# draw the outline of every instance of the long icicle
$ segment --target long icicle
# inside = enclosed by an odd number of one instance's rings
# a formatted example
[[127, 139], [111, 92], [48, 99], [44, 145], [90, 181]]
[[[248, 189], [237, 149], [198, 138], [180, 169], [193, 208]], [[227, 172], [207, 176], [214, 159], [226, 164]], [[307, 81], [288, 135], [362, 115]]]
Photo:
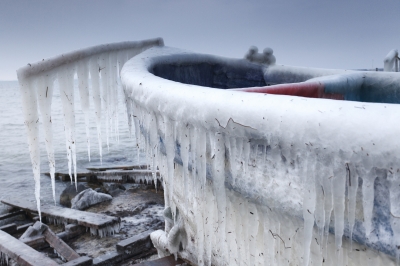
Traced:
[[66, 66], [64, 72], [59, 72], [60, 96], [63, 108], [66, 139], [66, 145], [68, 157], [68, 162], [69, 172], [72, 182], [71, 168], [71, 164], [73, 165], [74, 173], [74, 177], [76, 188], [77, 186], [76, 159], [75, 130], [75, 124], [74, 101], [74, 94], [73, 81], [75, 70], [72, 66]]
[[32, 80], [30, 79], [26, 79], [20, 82], [20, 88], [22, 96], [22, 108], [24, 116], [24, 122], [28, 138], [28, 143], [30, 154], [33, 172], [35, 183], [35, 196], [39, 217], [41, 222], [40, 197], [40, 158], [39, 135], [39, 119], [37, 105], [37, 99]]
[[53, 196], [54, 204], [56, 204], [55, 190], [55, 163], [53, 141], [52, 125], [51, 110], [51, 106], [54, 87], [54, 80], [53, 76], [48, 74], [47, 76], [42, 76], [37, 79], [36, 89], [38, 100], [38, 104], [41, 115], [45, 139], [45, 144], [47, 152], [49, 164], [49, 170], [51, 178], [52, 192]]

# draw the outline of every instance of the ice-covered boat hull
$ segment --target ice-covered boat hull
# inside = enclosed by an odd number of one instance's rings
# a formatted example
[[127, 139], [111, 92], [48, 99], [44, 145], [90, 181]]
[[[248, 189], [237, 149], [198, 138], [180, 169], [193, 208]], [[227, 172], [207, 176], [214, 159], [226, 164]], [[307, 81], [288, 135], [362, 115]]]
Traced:
[[[248, 263], [256, 265], [275, 260], [283, 264], [319, 264], [323, 261], [338, 265], [347, 263], [357, 265], [372, 256], [380, 262], [396, 256], [398, 240], [395, 199], [399, 193], [392, 185], [398, 182], [396, 163], [398, 155], [396, 138], [389, 121], [397, 121], [399, 106], [390, 104], [362, 103], [262, 94], [248, 94], [230, 90], [216, 90], [211, 88], [239, 88], [249, 80], [246, 70], [249, 64], [255, 69], [253, 79], [255, 83], [272, 83], [269, 79], [260, 80], [260, 69], [266, 75], [275, 68], [265, 69], [261, 66], [247, 62], [194, 54], [171, 48], [164, 47], [150, 49], [127, 62], [121, 73], [122, 80], [130, 97], [130, 108], [137, 118], [135, 124], [145, 132], [143, 140], [150, 154], [163, 173], [168, 206], [179, 209], [179, 220], [169, 226], [185, 227], [190, 238], [180, 254], [199, 264], [231, 265]], [[400, 80], [396, 74], [332, 70], [308, 71], [282, 67], [282, 72], [290, 70], [299, 74], [327, 81], [328, 87], [331, 78], [349, 75], [359, 82], [358, 77], [377, 75], [377, 79], [390, 79], [393, 85]], [[161, 245], [179, 252], [179, 244], [168, 239], [168, 226], [164, 237], [157, 235]], [[301, 82], [306, 81], [297, 77], [291, 81]], [[221, 84], [221, 76], [225, 77], [225, 84]], [[262, 256], [263, 250], [268, 253], [269, 257]], [[203, 74], [209, 79], [200, 79]]]

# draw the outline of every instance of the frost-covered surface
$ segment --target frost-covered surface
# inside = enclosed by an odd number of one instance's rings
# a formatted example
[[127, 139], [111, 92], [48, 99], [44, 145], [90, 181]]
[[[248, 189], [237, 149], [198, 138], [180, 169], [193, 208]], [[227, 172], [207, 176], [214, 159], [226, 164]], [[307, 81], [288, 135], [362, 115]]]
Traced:
[[97, 192], [90, 188], [82, 191], [74, 197], [71, 201], [71, 208], [74, 209], [82, 210], [86, 209], [91, 206], [105, 201], [111, 201], [113, 197], [109, 195], [104, 193]]
[[[24, 68], [19, 73], [33, 169], [37, 180], [40, 172], [38, 160], [38, 100], [42, 119], [49, 121], [44, 130], [50, 164], [54, 163], [51, 140], [49, 105], [54, 81], [58, 79], [62, 93], [69, 165], [71, 170], [75, 161], [74, 106], [71, 82], [76, 72], [80, 84], [82, 103], [86, 103], [89, 89], [95, 103], [99, 129], [101, 108], [106, 109], [107, 144], [109, 132], [117, 132], [118, 124], [113, 114], [119, 85], [118, 76], [120, 68], [130, 126], [135, 132], [137, 145], [145, 152], [152, 170], [152, 179], [157, 180], [156, 168], [160, 170], [167, 208], [171, 208], [171, 217], [167, 221], [164, 233], [157, 232], [159, 246], [164, 246], [167, 252], [177, 253], [199, 265], [243, 265], [286, 264], [369, 265], [373, 259], [380, 263], [392, 263], [400, 245], [400, 209], [396, 204], [400, 197], [398, 159], [398, 130], [394, 125], [399, 121], [400, 105], [326, 100], [264, 94], [256, 94], [212, 88], [235, 88], [294, 82], [323, 82], [333, 89], [339, 84], [351, 87], [366, 84], [372, 88], [396, 88], [400, 76], [395, 73], [374, 73], [333, 70], [321, 70], [273, 65], [266, 67], [243, 59], [237, 60], [197, 54], [167, 47], [145, 49], [162, 43], [156, 40], [148, 43], [140, 43], [131, 50], [108, 51], [62, 65], [46, 66], [44, 71], [35, 70], [33, 74]], [[119, 229], [110, 227], [91, 233], [103, 235], [111, 234]], [[134, 58], [123, 64], [127, 59], [136, 54]], [[199, 79], [198, 71], [205, 75]], [[38, 187], [36, 198], [39, 205]], [[173, 80], [178, 77], [182, 83]]]
[[[147, 152], [154, 165], [159, 167], [163, 177], [166, 203], [176, 213], [176, 207], [184, 219], [184, 225], [189, 238], [188, 247], [179, 254], [200, 265], [262, 265], [274, 262], [279, 265], [317, 264], [338, 265], [353, 265], [368, 264], [372, 261], [394, 263], [385, 253], [395, 257], [400, 243], [397, 200], [400, 195], [397, 163], [399, 151], [397, 123], [400, 112], [399, 105], [341, 101], [227, 91], [176, 82], [158, 77], [151, 73], [160, 64], [192, 65], [202, 61], [223, 64], [228, 60], [221, 58], [195, 54], [172, 48], [150, 48], [127, 62], [120, 73], [128, 97], [127, 108], [132, 115], [137, 137], [141, 136], [139, 143]], [[275, 72], [277, 78], [283, 72], [292, 71], [296, 83], [320, 76], [347, 73], [339, 70], [318, 70], [280, 66], [272, 66], [264, 72]], [[166, 234], [172, 229], [167, 223]], [[191, 69], [185, 75], [194, 75]]]
[[[27, 134], [30, 154], [35, 182], [35, 194], [38, 210], [40, 215], [40, 158], [39, 135], [39, 116], [42, 122], [53, 189], [53, 196], [55, 200], [54, 182], [55, 165], [53, 143], [51, 113], [51, 105], [54, 85], [57, 81], [59, 85], [64, 117], [64, 127], [66, 139], [66, 146], [70, 177], [73, 169], [75, 183], [76, 181], [75, 115], [73, 81], [76, 75], [78, 79], [82, 108], [86, 116], [86, 134], [88, 142], [88, 152], [90, 160], [90, 151], [88, 117], [89, 98], [92, 97], [96, 112], [98, 143], [101, 157], [102, 143], [101, 128], [105, 121], [106, 129], [106, 141], [109, 142], [109, 132], [114, 131], [118, 134], [117, 104], [118, 94], [121, 89], [119, 81], [119, 72], [123, 65], [128, 59], [153, 46], [164, 44], [161, 38], [136, 42], [126, 42], [101, 45], [75, 51], [25, 66], [17, 71], [22, 96], [24, 120]], [[102, 106], [105, 110], [106, 117], [101, 117]]]

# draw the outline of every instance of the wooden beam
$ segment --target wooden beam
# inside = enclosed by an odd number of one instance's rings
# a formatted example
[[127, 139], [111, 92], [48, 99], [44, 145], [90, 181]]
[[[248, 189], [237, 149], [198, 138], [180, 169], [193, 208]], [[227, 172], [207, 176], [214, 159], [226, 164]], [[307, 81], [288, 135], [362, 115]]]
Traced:
[[17, 225], [14, 223], [10, 223], [12, 224], [8, 224], [0, 227], [0, 231], [1, 230], [9, 234], [13, 234], [17, 232]]
[[17, 211], [1, 215], [0, 216], [0, 220], [2, 220], [16, 216], [21, 215], [25, 215], [25, 211], [20, 210], [18, 211]]
[[[120, 218], [106, 215], [76, 210], [74, 209], [60, 207], [49, 204], [41, 206], [42, 216], [46, 216], [55, 219], [60, 219], [68, 223], [72, 223], [95, 229], [100, 229], [104, 228], [108, 226], [113, 226], [120, 223]], [[15, 199], [13, 200], [1, 200], [1, 202], [7, 205], [11, 206], [28, 211], [37, 211], [36, 203], [21, 199]]]
[[18, 265], [23, 266], [44, 266], [42, 265], [51, 266], [56, 266], [59, 264], [54, 261], [20, 241], [6, 233], [0, 230], [0, 252], [4, 253], [10, 258], [14, 260]]
[[[103, 170], [90, 172], [77, 173], [77, 177], [78, 179], [86, 177], [86, 182], [114, 182], [129, 183], [134, 182], [133, 177], [143, 176], [143, 177], [152, 175], [153, 171], [145, 169], [132, 169], [130, 170], [117, 170], [107, 171]], [[64, 181], [70, 181], [70, 176], [66, 173], [56, 173], [57, 179]], [[158, 178], [160, 175], [159, 171], [155, 171]], [[101, 168], [89, 168], [92, 169], [103, 169]], [[50, 176], [48, 172], [44, 174]]]
[[85, 168], [91, 171], [100, 171], [115, 170], [119, 169], [121, 170], [125, 170], [142, 169], [147, 169], [147, 165], [132, 165], [128, 166], [121, 166], [103, 167], [91, 167]]
[[184, 262], [183, 260], [179, 258], [176, 261], [173, 255], [172, 255], [158, 259], [150, 261], [146, 261], [138, 264], [134, 264], [133, 266], [173, 266], [183, 264]]
[[142, 233], [121, 241], [116, 245], [117, 249], [117, 251], [122, 252], [123, 252], [134, 255], [138, 254], [151, 249], [153, 246], [152, 241], [151, 243], [150, 234], [155, 230], [149, 230]]
[[65, 266], [88, 266], [93, 265], [93, 261], [90, 257], [84, 256], [70, 261], [61, 265]]
[[139, 259], [147, 257], [154, 254], [157, 254], [157, 250], [153, 247], [152, 249], [136, 255], [128, 254], [124, 252], [113, 251], [100, 256], [95, 258], [93, 261], [93, 265], [99, 266], [103, 266], [116, 265], [116, 264], [127, 260], [128, 259]]
[[77, 253], [70, 247], [61, 239], [49, 228], [46, 225], [42, 224], [42, 226], [44, 226], [48, 229], [44, 231], [43, 235], [45, 238], [46, 242], [48, 242], [50, 246], [58, 252], [65, 260], [69, 261], [77, 259], [81, 256]]
[[25, 232], [29, 227], [33, 225], [33, 223], [28, 223], [24, 225], [22, 225], [17, 227], [17, 233]]
[[49, 246], [45, 239], [43, 235], [38, 235], [38, 236], [23, 238], [24, 239], [20, 239], [20, 241], [29, 246], [35, 249], [41, 249]]

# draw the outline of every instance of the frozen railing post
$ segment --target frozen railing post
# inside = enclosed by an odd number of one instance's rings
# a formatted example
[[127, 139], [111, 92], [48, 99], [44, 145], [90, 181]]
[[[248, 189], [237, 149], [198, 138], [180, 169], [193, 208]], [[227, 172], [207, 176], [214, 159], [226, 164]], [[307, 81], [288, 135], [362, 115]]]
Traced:
[[399, 61], [398, 50], [393, 49], [387, 54], [384, 60], [384, 71], [389, 72], [393, 72], [391, 71], [398, 72], [399, 70]]
[[[28, 138], [28, 142], [35, 183], [35, 196], [38, 210], [40, 215], [40, 158], [39, 135], [39, 116], [43, 129], [53, 190], [53, 196], [55, 201], [54, 177], [55, 166], [52, 131], [51, 106], [54, 84], [58, 81], [63, 110], [69, 172], [72, 182], [72, 169], [76, 181], [75, 112], [73, 83], [76, 75], [78, 84], [82, 107], [85, 117], [88, 154], [90, 159], [89, 127], [88, 114], [90, 94], [92, 95], [96, 113], [97, 132], [100, 155], [102, 150], [101, 129], [102, 119], [106, 121], [107, 142], [108, 146], [109, 132], [118, 132], [117, 111], [118, 88], [119, 72], [126, 61], [132, 57], [153, 46], [163, 46], [163, 40], [159, 38], [133, 42], [124, 42], [100, 45], [78, 50], [28, 65], [17, 70], [18, 78], [22, 95], [24, 122]], [[102, 98], [105, 102], [105, 117], [101, 115], [102, 111]]]

